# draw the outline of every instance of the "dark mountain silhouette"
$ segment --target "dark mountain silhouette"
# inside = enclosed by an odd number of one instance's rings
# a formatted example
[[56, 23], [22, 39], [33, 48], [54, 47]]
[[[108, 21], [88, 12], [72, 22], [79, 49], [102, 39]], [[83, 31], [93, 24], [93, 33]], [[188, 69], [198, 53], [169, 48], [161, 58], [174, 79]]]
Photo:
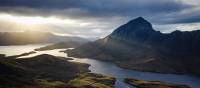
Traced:
[[149, 71], [167, 73], [179, 73], [200, 74], [200, 69], [197, 68], [200, 66], [200, 32], [199, 30], [195, 31], [187, 32], [175, 31], [171, 33], [167, 34], [160, 33], [159, 31], [155, 31], [152, 27], [151, 23], [141, 17], [139, 17], [121, 26], [105, 38], [97, 40], [98, 41], [88, 43], [81, 46], [70, 51], [67, 51], [69, 56], [80, 57], [84, 57], [97, 59], [101, 60], [112, 61], [118, 65], [122, 67], [130, 69], [134, 69], [144, 71]]
[[41, 43], [56, 43], [64, 41], [66, 42], [70, 41], [81, 42], [85, 43], [89, 41], [88, 40], [78, 37], [63, 36], [59, 36], [49, 32], [42, 32], [30, 31], [26, 31], [24, 32], [1, 32], [0, 35], [0, 45], [19, 45], [26, 44]]

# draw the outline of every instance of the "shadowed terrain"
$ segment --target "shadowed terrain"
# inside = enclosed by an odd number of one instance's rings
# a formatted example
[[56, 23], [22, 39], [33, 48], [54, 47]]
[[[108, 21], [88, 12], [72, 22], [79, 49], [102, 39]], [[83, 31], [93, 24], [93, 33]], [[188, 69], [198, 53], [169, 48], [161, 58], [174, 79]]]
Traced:
[[185, 85], [180, 85], [169, 83], [162, 82], [158, 81], [151, 81], [141, 80], [129, 78], [125, 78], [124, 81], [125, 82], [129, 84], [137, 87], [138, 88], [191, 88]]
[[69, 56], [85, 58], [91, 58], [100, 60], [111, 61], [115, 63], [121, 67], [143, 71], [159, 72], [164, 73], [183, 73], [199, 75], [200, 71], [197, 67], [200, 67], [200, 56], [199, 52], [200, 48], [200, 31], [183, 32], [179, 31], [175, 31], [171, 33], [167, 34], [160, 33], [159, 31], [155, 31], [152, 27], [151, 23], [141, 17], [132, 20], [116, 29], [116, 30], [106, 37], [102, 39], [96, 40], [98, 41], [88, 43], [74, 49], [66, 51]]
[[[77, 88], [89, 88], [87, 87], [83, 87], [88, 83], [84, 83], [85, 79], [85, 82], [92, 82], [97, 83], [93, 86], [92, 84], [91, 88], [102, 88], [99, 86], [105, 86], [105, 88], [112, 88], [114, 84], [115, 80], [113, 78], [95, 74], [87, 74], [89, 65], [87, 64], [71, 62], [66, 61], [68, 60], [67, 58], [57, 57], [45, 54], [37, 56], [34, 56], [36, 57], [17, 59], [9, 58], [5, 57], [5, 55], [0, 55], [0, 88], [75, 88], [77, 87], [68, 87], [69, 85], [74, 86], [80, 86], [78, 87]], [[74, 83], [77, 81], [82, 81], [83, 83], [79, 84], [80, 85]], [[86, 80], [89, 79], [91, 80]]]

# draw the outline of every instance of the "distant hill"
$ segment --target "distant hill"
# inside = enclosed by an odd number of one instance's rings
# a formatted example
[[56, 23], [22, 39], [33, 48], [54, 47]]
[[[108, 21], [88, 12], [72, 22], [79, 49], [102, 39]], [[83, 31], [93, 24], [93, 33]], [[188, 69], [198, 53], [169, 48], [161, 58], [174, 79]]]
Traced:
[[112, 61], [121, 67], [138, 70], [145, 71], [159, 72], [166, 73], [184, 73], [195, 74], [200, 75], [200, 69], [197, 68], [200, 67], [200, 30], [188, 32], [175, 31], [171, 33], [167, 34], [160, 33], [159, 31], [155, 31], [152, 27], [152, 24], [143, 18], [139, 17], [132, 20], [116, 29], [116, 30], [106, 37], [102, 39], [96, 40], [98, 41], [88, 43], [81, 46], [70, 51], [66, 51], [69, 56], [78, 57], [84, 57], [97, 59], [101, 60]]
[[75, 48], [85, 43], [81, 42], [78, 42], [70, 41], [68, 42], [61, 42], [50, 45], [42, 47], [35, 49], [37, 51], [41, 51], [50, 50], [57, 49], [61, 49], [66, 48], [64, 49], [69, 48]]
[[26, 31], [24, 32], [1, 32], [0, 35], [0, 45], [18, 45], [27, 44], [42, 43], [54, 43], [71, 41], [80, 42], [84, 43], [89, 42], [87, 41], [89, 40], [78, 37], [63, 36], [59, 36], [49, 32], [40, 32], [30, 31]]

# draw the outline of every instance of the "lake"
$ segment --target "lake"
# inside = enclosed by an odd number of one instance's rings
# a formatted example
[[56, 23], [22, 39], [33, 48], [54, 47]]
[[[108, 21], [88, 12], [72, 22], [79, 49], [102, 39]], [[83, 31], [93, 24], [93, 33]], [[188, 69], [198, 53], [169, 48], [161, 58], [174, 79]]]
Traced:
[[[75, 62], [86, 63], [91, 65], [89, 68], [89, 69], [92, 73], [96, 73], [111, 76], [112, 76], [118, 79], [117, 80], [115, 84], [116, 88], [135, 88], [122, 82], [122, 79], [127, 77], [131, 77], [140, 79], [149, 80], [155, 80], [167, 82], [179, 84], [184, 84], [189, 86], [192, 88], [199, 88], [200, 86], [200, 78], [194, 76], [188, 75], [167, 74], [154, 73], [148, 72], [142, 72], [133, 70], [129, 70], [121, 68], [110, 62], [106, 62], [93, 59], [85, 58], [77, 58], [69, 57], [74, 59], [69, 61]], [[21, 54], [27, 52], [33, 51], [36, 48], [42, 47], [47, 45], [49, 44], [31, 44], [33, 45], [28, 45], [10, 46], [0, 46], [0, 54], [5, 54], [8, 56]], [[42, 54], [48, 54], [52, 55], [57, 56], [67, 57], [67, 54], [58, 51], [67, 50], [65, 49], [54, 49], [56, 50], [41, 51], [37, 51], [37, 53], [29, 55], [29, 56], [20, 57], [20, 58], [31, 57]]]

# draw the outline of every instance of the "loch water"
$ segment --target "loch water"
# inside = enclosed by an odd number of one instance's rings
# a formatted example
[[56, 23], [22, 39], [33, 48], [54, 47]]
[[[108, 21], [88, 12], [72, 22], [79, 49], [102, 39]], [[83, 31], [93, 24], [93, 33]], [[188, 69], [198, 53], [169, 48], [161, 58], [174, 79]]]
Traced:
[[[199, 88], [200, 86], [200, 78], [190, 75], [169, 74], [165, 74], [148, 72], [143, 72], [132, 70], [124, 69], [117, 66], [114, 63], [102, 61], [97, 60], [88, 58], [79, 58], [69, 57], [74, 59], [69, 61], [75, 62], [86, 63], [91, 65], [89, 68], [89, 69], [92, 73], [96, 73], [106, 75], [115, 77], [117, 80], [115, 84], [115, 87], [118, 88], [136, 88], [124, 83], [123, 82], [123, 78], [130, 77], [130, 78], [134, 78], [146, 80], [154, 80], [168, 82], [170, 83], [183, 84], [190, 86], [192, 88]], [[47, 45], [49, 44], [32, 44], [30, 45], [9, 46], [0, 46], [0, 54], [6, 54], [6, 56], [17, 55], [28, 52], [32, 51], [36, 48], [42, 47]], [[26, 56], [20, 57], [21, 58], [31, 57], [36, 56], [42, 54], [48, 54], [56, 56], [67, 57], [68, 57], [66, 53], [60, 52], [60, 51], [65, 50], [67, 49], [57, 49], [53, 50], [41, 51], [37, 51], [35, 52], [37, 53]]]

